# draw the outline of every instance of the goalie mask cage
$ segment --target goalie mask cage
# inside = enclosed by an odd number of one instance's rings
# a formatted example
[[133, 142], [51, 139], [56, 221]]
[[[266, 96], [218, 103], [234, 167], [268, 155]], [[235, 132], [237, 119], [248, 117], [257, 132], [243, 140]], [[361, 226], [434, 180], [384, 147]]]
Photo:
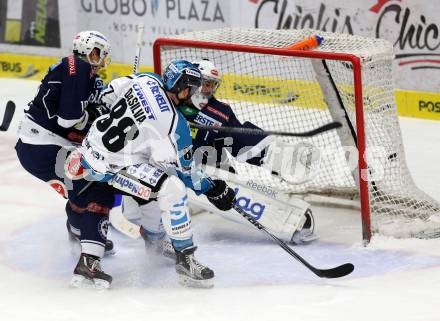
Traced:
[[[317, 194], [347, 196], [359, 195], [362, 216], [363, 240], [369, 241], [373, 233], [399, 237], [431, 238], [440, 236], [439, 204], [416, 186], [407, 167], [394, 97], [392, 74], [393, 53], [391, 44], [384, 40], [310, 30], [274, 30], [233, 28], [193, 32], [156, 40], [154, 44], [154, 67], [156, 73], [161, 74], [164, 67], [173, 59], [185, 59], [191, 61], [209, 58], [223, 75], [221, 84], [216, 94], [217, 99], [230, 104], [240, 121], [250, 121], [265, 130], [296, 132], [308, 131], [332, 121], [339, 121], [343, 124], [342, 128], [308, 138], [282, 138], [289, 143], [308, 142], [320, 149], [320, 166], [313, 168], [313, 177], [301, 184], [291, 184], [279, 181], [264, 169], [246, 164], [239, 164], [236, 169], [240, 176], [251, 179], [291, 194]], [[324, 39], [320, 47], [307, 51], [291, 50], [286, 47], [312, 36], [316, 33]], [[346, 151], [355, 150], [355, 155]]]

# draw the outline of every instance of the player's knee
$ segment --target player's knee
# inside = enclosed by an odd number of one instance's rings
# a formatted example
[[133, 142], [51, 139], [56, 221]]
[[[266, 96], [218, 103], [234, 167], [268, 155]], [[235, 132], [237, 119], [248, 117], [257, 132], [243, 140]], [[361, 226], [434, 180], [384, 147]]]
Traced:
[[108, 202], [88, 202], [85, 206], [81, 206], [71, 201], [69, 201], [69, 213], [71, 210], [71, 212], [79, 214], [88, 213], [101, 215], [108, 216], [111, 206], [112, 205], [106, 204]]
[[186, 198], [186, 188], [183, 182], [176, 176], [168, 176], [160, 188], [158, 194], [158, 200], [161, 210], [163, 206], [168, 206], [169, 204], [173, 204], [180, 203], [185, 196]]
[[[157, 201], [151, 201], [151, 202], [139, 206], [139, 210], [140, 220], [141, 225], [149, 231], [156, 233], [163, 233], [163, 225], [161, 219], [162, 214]], [[125, 204], [124, 209], [125, 211]]]

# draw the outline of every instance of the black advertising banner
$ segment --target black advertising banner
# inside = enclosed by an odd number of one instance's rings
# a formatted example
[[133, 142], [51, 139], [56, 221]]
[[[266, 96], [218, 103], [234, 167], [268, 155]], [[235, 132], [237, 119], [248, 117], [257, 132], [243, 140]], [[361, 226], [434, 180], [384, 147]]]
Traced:
[[12, 44], [51, 47], [60, 48], [60, 28], [59, 17], [58, 0], [18, 0], [12, 1], [4, 0], [0, 0], [0, 42]]

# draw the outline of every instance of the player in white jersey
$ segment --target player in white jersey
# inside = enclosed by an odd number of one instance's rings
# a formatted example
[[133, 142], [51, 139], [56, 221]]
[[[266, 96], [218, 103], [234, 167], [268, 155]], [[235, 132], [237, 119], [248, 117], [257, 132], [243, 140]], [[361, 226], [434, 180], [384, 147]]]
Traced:
[[[107, 215], [115, 193], [122, 193], [132, 196], [142, 207], [154, 200], [160, 208], [160, 217], [148, 217], [149, 226], [143, 229], [152, 237], [165, 232], [170, 239], [176, 254], [176, 270], [182, 283], [190, 286], [211, 287], [214, 274], [212, 270], [196, 261], [194, 257], [195, 249], [191, 228], [191, 222], [187, 205], [186, 187], [190, 188], [198, 194], [205, 194], [210, 202], [223, 211], [231, 209], [235, 200], [235, 193], [222, 180], [211, 180], [201, 172], [193, 168], [192, 143], [188, 125], [184, 117], [176, 110], [175, 106], [188, 99], [201, 84], [201, 74], [197, 67], [187, 61], [175, 60], [165, 70], [163, 83], [159, 76], [149, 73], [141, 73], [113, 80], [103, 92], [102, 101], [112, 112], [97, 119], [92, 126], [81, 147], [69, 156], [66, 165], [66, 172], [73, 183], [73, 187], [69, 192], [69, 199], [74, 207], [78, 201], [86, 210], [95, 205], [107, 208], [101, 215]], [[102, 256], [106, 235], [106, 227], [102, 228], [103, 223], [97, 220], [88, 222], [84, 229], [96, 228], [98, 232], [95, 240], [82, 240], [82, 255], [74, 272], [73, 285], [78, 285], [85, 279], [91, 280], [100, 287], [108, 287], [113, 279], [100, 268], [99, 260]]]

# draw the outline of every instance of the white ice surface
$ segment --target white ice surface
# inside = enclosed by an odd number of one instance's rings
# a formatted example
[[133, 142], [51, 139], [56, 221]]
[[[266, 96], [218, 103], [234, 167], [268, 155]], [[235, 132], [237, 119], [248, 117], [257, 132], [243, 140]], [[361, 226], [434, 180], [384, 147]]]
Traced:
[[[202, 214], [193, 218], [196, 241], [199, 246], [197, 257], [216, 271], [215, 286], [212, 290], [184, 289], [177, 284], [173, 264], [166, 259], [145, 251], [141, 240], [132, 240], [112, 230], [109, 235], [115, 242], [117, 254], [103, 260], [104, 269], [115, 278], [110, 291], [81, 290], [68, 288], [68, 283], [79, 253], [79, 246], [69, 243], [65, 227], [64, 201], [44, 183], [37, 180], [21, 168], [14, 151], [15, 130], [23, 109], [36, 92], [37, 82], [21, 80], [0, 79], [0, 113], [9, 98], [17, 103], [17, 112], [10, 130], [0, 136], [0, 321], [30, 320], [34, 321], [89, 320], [109, 321], [118, 320], [267, 320], [281, 321], [288, 320], [369, 320], [428, 321], [440, 320], [439, 296], [440, 286], [440, 240], [399, 240], [377, 236], [367, 248], [361, 246], [359, 211], [334, 209], [314, 208], [316, 214], [318, 241], [306, 246], [293, 248], [316, 267], [328, 267], [351, 261], [356, 267], [352, 275], [345, 278], [331, 280], [319, 279], [257, 231], [225, 221], [212, 215]], [[438, 142], [440, 122], [402, 118], [401, 123], [408, 163], [415, 180], [421, 188], [438, 200], [440, 152]]]

